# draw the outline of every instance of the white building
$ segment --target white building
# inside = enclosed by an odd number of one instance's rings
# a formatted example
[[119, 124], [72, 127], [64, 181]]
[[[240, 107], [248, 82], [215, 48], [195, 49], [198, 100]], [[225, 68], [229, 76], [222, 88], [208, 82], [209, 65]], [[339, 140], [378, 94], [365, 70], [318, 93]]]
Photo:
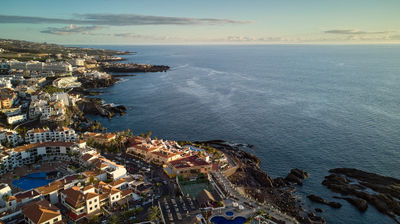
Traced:
[[16, 131], [8, 129], [1, 129], [0, 132], [0, 142], [2, 143], [9, 142], [12, 146], [16, 146], [17, 145], [23, 141], [22, 139]]
[[57, 87], [58, 88], [76, 88], [81, 86], [81, 83], [77, 81], [77, 77], [72, 76], [70, 77], [66, 77], [58, 78], [52, 82], [53, 86]]
[[8, 184], [4, 183], [0, 183], [0, 200], [2, 203], [0, 204], [5, 205], [5, 203], [3, 197], [5, 195], [10, 195], [12, 194], [11, 189]]
[[90, 72], [85, 74], [85, 77], [93, 79], [107, 79], [111, 78], [111, 75], [107, 73], [103, 72], [93, 71], [95, 72]]
[[83, 67], [85, 62], [85, 59], [77, 58], [73, 59], [68, 59], [67, 62], [71, 64], [74, 67]]
[[0, 80], [0, 87], [11, 88], [12, 88], [12, 82], [11, 84], [12, 78], [10, 77], [1, 77]]
[[79, 148], [75, 146], [73, 142], [46, 142], [44, 143], [29, 144], [25, 145], [16, 147], [11, 149], [3, 150], [0, 156], [0, 174], [10, 171], [17, 167], [21, 167], [28, 164], [33, 164], [39, 161], [70, 160], [69, 153], [70, 152], [78, 151]]
[[33, 144], [33, 143], [46, 142], [54, 141], [59, 142], [75, 142], [78, 138], [78, 136], [73, 129], [70, 129], [66, 127], [61, 127], [54, 130], [46, 129], [32, 129], [27, 132], [25, 137], [25, 141], [30, 143]]
[[17, 70], [29, 71], [34, 72], [72, 72], [72, 65], [66, 62], [53, 62], [45, 63], [37, 61], [22, 62], [15, 60], [11, 60], [7, 62], [10, 67], [10, 69]]
[[43, 66], [42, 71], [45, 72], [72, 72], [72, 65], [66, 62], [54, 62], [50, 63], [45, 63]]
[[26, 114], [18, 114], [20, 115], [15, 115], [7, 117], [7, 120], [8, 124], [14, 124], [22, 122], [26, 120], [27, 118]]
[[79, 98], [73, 96], [66, 93], [55, 93], [51, 95], [47, 93], [42, 93], [38, 95], [31, 96], [31, 102], [29, 108], [29, 118], [34, 119], [40, 117], [40, 119], [44, 121], [47, 120], [60, 121], [65, 119], [65, 107], [67, 106], [74, 105]]

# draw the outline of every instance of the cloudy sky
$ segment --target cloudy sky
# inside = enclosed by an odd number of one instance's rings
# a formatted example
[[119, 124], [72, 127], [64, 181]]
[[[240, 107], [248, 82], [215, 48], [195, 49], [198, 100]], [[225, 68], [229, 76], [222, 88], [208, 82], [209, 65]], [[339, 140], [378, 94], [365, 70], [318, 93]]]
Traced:
[[5, 38], [66, 44], [227, 44], [261, 44], [286, 43], [400, 43], [400, 0], [224, 0], [203, 0], [199, 1], [177, 0], [84, 0], [52, 1], [42, 0], [38, 1], [28, 0], [2, 0], [0, 7], [0, 38]]

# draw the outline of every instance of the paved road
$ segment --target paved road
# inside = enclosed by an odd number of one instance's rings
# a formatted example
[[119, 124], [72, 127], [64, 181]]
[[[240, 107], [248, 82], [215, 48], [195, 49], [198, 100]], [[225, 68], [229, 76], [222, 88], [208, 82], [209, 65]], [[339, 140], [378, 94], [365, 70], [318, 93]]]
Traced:
[[215, 180], [224, 188], [228, 195], [227, 196], [233, 197], [237, 199], [239, 202], [239, 204], [246, 205], [247, 203], [247, 207], [249, 207], [266, 210], [269, 214], [279, 220], [285, 221], [287, 223], [298, 223], [295, 219], [281, 212], [277, 209], [272, 207], [271, 205], [267, 205], [256, 202], [255, 200], [251, 198], [241, 194], [237, 191], [235, 187], [221, 172], [217, 171], [212, 173], [212, 176], [213, 174]]

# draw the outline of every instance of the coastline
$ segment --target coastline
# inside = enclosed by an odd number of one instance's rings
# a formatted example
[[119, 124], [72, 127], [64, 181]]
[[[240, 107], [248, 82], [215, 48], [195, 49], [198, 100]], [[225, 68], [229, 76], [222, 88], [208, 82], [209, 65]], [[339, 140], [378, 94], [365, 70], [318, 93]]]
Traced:
[[[310, 212], [312, 212], [311, 210]], [[105, 88], [106, 88], [106, 87], [105, 86]], [[345, 203], [346, 203], [346, 202], [345, 201]]]

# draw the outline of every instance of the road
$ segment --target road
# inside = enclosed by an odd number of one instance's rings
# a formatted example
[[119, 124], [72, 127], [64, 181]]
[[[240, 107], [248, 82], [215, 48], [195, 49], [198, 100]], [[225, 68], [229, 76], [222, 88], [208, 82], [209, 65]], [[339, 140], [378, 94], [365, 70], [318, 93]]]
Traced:
[[212, 174], [214, 178], [225, 190], [225, 192], [228, 192], [228, 196], [235, 198], [238, 200], [239, 204], [246, 205], [249, 207], [260, 209], [263, 209], [268, 213], [275, 218], [279, 220], [285, 221], [287, 223], [291, 223], [296, 224], [299, 222], [298, 221], [291, 217], [283, 213], [270, 205], [262, 204], [249, 197], [246, 196], [239, 193], [236, 188], [221, 172], [217, 171], [212, 173]]

